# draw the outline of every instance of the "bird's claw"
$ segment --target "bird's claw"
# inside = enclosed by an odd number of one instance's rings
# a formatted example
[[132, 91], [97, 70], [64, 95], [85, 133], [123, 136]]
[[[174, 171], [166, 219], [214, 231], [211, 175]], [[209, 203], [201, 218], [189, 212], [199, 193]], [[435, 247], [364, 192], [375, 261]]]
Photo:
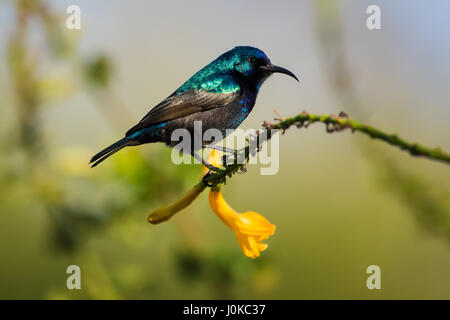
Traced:
[[210, 176], [212, 171], [209, 171], [203, 176], [202, 181], [207, 187], [213, 187], [213, 184], [209, 183], [207, 180]]
[[205, 161], [205, 162], [202, 164], [210, 170], [209, 172], [213, 171], [214, 172], [220, 172], [224, 170], [222, 169], [221, 169], [215, 166], [210, 164]]

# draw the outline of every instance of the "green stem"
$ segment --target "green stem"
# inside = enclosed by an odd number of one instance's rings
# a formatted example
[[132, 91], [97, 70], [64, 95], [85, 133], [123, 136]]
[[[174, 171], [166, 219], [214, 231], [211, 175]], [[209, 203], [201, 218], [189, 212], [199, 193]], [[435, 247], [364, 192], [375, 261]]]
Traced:
[[[281, 120], [275, 124], [264, 122], [263, 128], [268, 129], [267, 135], [258, 134], [258, 146], [271, 138], [272, 134], [271, 130], [280, 130], [284, 131], [295, 124], [298, 128], [307, 127], [313, 123], [320, 122], [326, 124], [326, 129], [328, 133], [349, 129], [353, 132], [357, 131], [365, 134], [375, 139], [381, 140], [408, 152], [414, 156], [421, 156], [433, 160], [438, 160], [450, 164], [450, 155], [437, 148], [431, 149], [416, 143], [411, 143], [406, 141], [394, 134], [388, 134], [380, 130], [370, 126], [362, 124], [350, 118], [342, 112], [339, 116], [326, 114], [324, 115], [307, 114], [307, 112], [303, 112], [293, 117], [289, 117]], [[226, 182], [226, 178], [231, 176], [244, 168], [245, 164], [230, 164], [225, 167], [223, 171], [211, 173], [205, 180], [208, 185], [213, 187]], [[247, 161], [250, 153], [250, 147], [248, 146], [237, 151], [237, 153], [244, 153]]]
[[330, 132], [343, 130], [348, 128], [352, 130], [352, 132], [357, 131], [364, 133], [372, 138], [384, 141], [403, 150], [407, 151], [414, 156], [420, 156], [435, 160], [440, 160], [450, 165], [450, 155], [437, 148], [429, 148], [416, 143], [412, 143], [408, 142], [394, 134], [388, 134], [380, 130], [370, 126], [362, 124], [344, 115], [337, 116], [333, 115], [320, 115], [308, 114], [304, 112], [294, 117], [285, 119], [275, 124], [269, 124], [265, 126], [270, 129], [280, 129], [285, 130], [294, 125], [304, 126], [309, 123], [321, 122], [327, 125], [327, 131]]

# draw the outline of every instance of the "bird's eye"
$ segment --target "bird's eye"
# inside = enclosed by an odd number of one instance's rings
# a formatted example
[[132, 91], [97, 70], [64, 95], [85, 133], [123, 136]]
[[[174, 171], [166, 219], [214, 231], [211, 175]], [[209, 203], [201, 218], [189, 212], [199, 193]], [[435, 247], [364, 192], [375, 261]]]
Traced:
[[257, 60], [256, 57], [252, 56], [249, 58], [249, 62], [252, 64], [255, 64]]

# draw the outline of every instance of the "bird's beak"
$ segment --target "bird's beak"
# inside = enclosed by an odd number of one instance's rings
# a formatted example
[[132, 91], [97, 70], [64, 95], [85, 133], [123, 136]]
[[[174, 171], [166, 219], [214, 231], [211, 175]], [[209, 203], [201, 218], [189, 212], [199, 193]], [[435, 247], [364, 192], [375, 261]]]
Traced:
[[292, 77], [298, 81], [300, 80], [290, 71], [282, 67], [277, 66], [273, 65], [268, 65], [266, 66], [262, 66], [261, 68], [272, 73], [280, 73], [285, 74]]

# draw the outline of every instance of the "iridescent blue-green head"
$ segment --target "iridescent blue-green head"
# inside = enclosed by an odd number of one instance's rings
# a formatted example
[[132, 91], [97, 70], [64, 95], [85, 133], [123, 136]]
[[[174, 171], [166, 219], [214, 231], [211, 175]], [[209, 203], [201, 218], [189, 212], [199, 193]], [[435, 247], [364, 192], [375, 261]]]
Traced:
[[254, 85], [258, 91], [262, 84], [268, 77], [274, 73], [282, 73], [292, 77], [298, 81], [298, 78], [290, 71], [284, 68], [272, 64], [270, 60], [264, 52], [257, 48], [248, 46], [238, 46], [223, 54], [210, 64], [218, 70], [220, 70], [226, 73], [231, 73], [244, 83]]

